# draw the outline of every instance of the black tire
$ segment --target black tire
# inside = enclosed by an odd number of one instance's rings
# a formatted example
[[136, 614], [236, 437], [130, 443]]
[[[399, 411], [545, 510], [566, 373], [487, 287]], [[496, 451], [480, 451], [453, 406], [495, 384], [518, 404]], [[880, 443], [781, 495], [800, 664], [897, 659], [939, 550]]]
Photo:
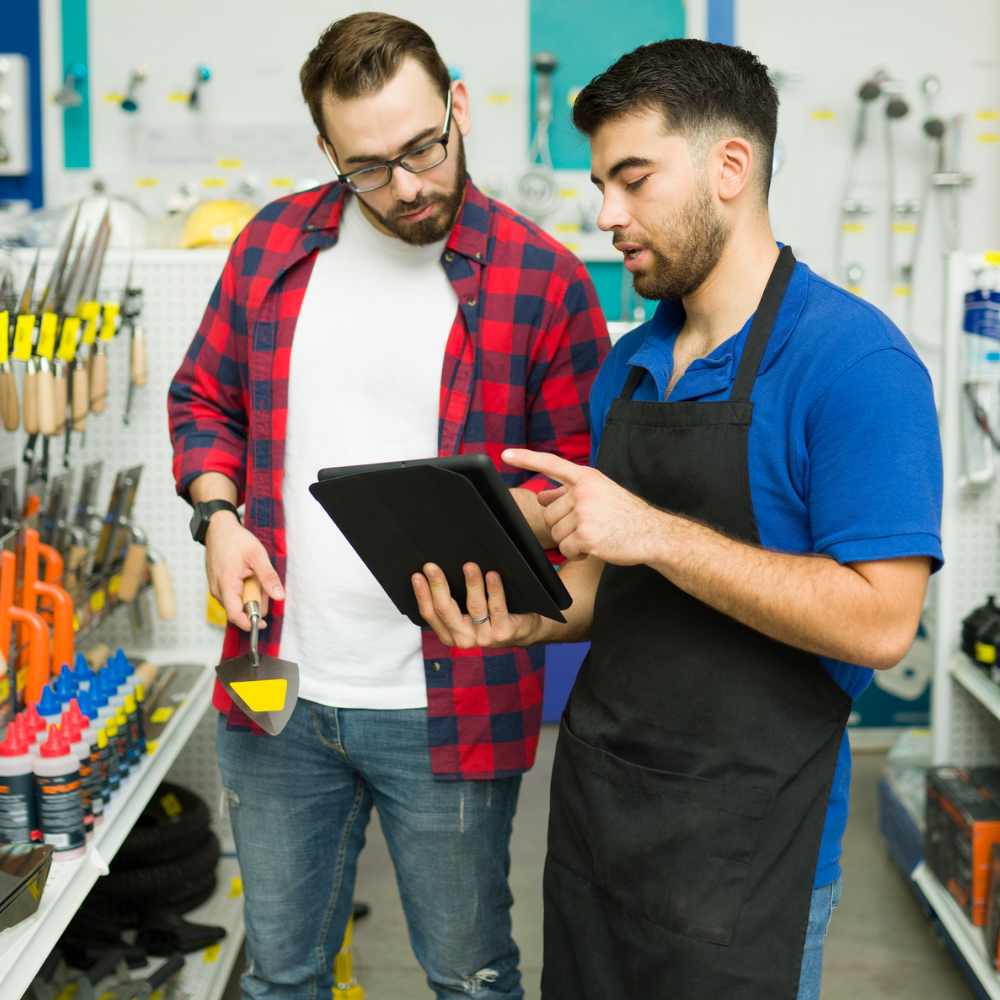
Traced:
[[[111, 872], [120, 872], [170, 862], [188, 855], [202, 843], [210, 825], [210, 815], [206, 803], [188, 789], [164, 782], [159, 787], [126, 838], [110, 865]], [[172, 794], [182, 809], [181, 813], [170, 816], [162, 804], [163, 798]]]
[[175, 898], [182, 899], [192, 891], [190, 886], [203, 884], [209, 875], [213, 877], [220, 853], [219, 842], [213, 833], [207, 832], [194, 850], [184, 857], [160, 864], [120, 871], [114, 871], [100, 879], [96, 888], [101, 895], [111, 898], [124, 905], [136, 905], [148, 902], [167, 905]]
[[165, 905], [175, 910], [180, 914], [185, 914], [206, 902], [216, 890], [217, 881], [214, 871], [208, 875], [196, 880], [177, 887], [176, 891], [167, 895]]

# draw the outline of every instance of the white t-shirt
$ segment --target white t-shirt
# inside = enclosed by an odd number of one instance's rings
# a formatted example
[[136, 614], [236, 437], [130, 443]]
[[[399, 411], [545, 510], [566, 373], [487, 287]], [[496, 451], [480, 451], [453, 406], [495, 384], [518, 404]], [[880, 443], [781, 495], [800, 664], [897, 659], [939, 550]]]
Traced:
[[286, 531], [286, 601], [279, 655], [300, 667], [300, 697], [330, 706], [375, 709], [419, 708], [427, 705], [420, 629], [401, 614], [308, 489], [320, 468], [431, 457], [437, 454], [440, 384], [445, 347], [457, 308], [457, 297], [439, 261], [446, 241], [417, 248], [378, 231], [366, 219], [354, 198], [349, 197], [341, 215], [338, 244], [318, 253], [296, 325], [290, 362], [282, 492]]

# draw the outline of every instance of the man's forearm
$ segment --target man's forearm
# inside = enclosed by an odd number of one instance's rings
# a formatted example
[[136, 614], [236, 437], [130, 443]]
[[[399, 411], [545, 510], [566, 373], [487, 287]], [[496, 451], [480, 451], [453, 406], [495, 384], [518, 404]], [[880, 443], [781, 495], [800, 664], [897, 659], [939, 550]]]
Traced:
[[238, 492], [235, 483], [227, 476], [218, 472], [206, 472], [190, 482], [188, 489], [193, 504], [204, 503], [217, 499], [224, 500], [236, 505], [238, 498]]
[[537, 496], [533, 491], [523, 488], [512, 488], [510, 492], [542, 547], [546, 549], [552, 549], [556, 547], [548, 526], [544, 519], [544, 508], [538, 501]]
[[877, 574], [886, 572], [887, 561], [842, 565], [830, 558], [777, 552], [738, 542], [695, 522], [657, 511], [660, 527], [647, 563], [683, 590], [729, 616], [773, 638], [809, 652], [880, 669], [891, 667], [904, 656], [916, 633], [929, 571], [929, 558], [891, 560], [897, 588], [914, 591], [901, 614], [898, 601], [887, 599]]
[[591, 636], [594, 604], [597, 589], [604, 566], [603, 562], [591, 556], [583, 560], [565, 563], [559, 574], [573, 600], [571, 606], [563, 612], [566, 623], [557, 622], [547, 618], [540, 618], [537, 626], [532, 633], [521, 645], [534, 645], [588, 641]]

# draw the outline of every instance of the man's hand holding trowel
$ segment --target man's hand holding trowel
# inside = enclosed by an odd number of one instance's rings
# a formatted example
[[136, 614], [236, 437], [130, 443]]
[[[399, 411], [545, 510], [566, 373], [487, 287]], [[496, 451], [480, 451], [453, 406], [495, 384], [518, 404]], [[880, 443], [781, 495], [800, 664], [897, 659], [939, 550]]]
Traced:
[[240, 523], [236, 510], [237, 489], [233, 481], [220, 473], [208, 472], [191, 482], [190, 493], [196, 509], [191, 525], [194, 538], [206, 546], [206, 565], [210, 591], [222, 604], [230, 621], [251, 635], [249, 653], [224, 662], [217, 667], [217, 674], [225, 689], [250, 719], [271, 735], [279, 734], [290, 717], [297, 699], [299, 676], [297, 664], [258, 653], [258, 630], [266, 626], [263, 616], [267, 610], [269, 597], [281, 602], [285, 596], [280, 580], [259, 540]]

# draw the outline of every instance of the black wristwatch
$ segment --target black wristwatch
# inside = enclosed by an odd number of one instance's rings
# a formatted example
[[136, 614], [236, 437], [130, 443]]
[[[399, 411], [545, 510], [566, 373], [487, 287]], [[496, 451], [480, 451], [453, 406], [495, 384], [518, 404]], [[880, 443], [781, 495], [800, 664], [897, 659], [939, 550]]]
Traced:
[[237, 508], [231, 503], [225, 500], [217, 499], [195, 505], [194, 513], [190, 522], [190, 528], [193, 539], [204, 545], [211, 516], [221, 510], [227, 510], [233, 513], [239, 519]]

